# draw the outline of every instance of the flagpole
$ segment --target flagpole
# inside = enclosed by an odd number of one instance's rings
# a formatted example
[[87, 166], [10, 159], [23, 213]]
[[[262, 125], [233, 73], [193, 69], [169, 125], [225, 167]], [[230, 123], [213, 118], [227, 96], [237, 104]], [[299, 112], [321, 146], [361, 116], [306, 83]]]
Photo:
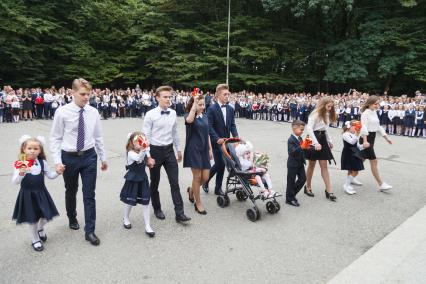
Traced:
[[228, 37], [227, 44], [227, 63], [226, 68], [227, 66], [226, 73], [226, 84], [229, 84], [229, 65], [230, 47], [230, 29], [231, 11], [231, 0], [229, 0], [228, 11], [228, 32], [227, 39]]

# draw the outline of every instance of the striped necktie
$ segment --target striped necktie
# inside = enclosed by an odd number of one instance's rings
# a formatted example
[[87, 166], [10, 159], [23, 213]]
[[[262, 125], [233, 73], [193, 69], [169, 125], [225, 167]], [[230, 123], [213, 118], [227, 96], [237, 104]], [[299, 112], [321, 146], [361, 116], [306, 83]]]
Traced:
[[84, 147], [85, 134], [84, 123], [84, 115], [83, 117], [84, 108], [81, 108], [79, 112], [79, 121], [78, 126], [77, 145], [77, 151], [81, 151]]

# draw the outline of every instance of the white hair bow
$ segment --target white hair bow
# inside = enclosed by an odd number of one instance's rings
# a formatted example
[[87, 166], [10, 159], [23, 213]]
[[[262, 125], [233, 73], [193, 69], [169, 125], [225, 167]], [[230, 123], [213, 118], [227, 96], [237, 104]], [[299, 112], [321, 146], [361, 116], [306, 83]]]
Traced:
[[345, 124], [346, 128], [350, 128], [351, 126], [351, 121], [346, 121]]
[[22, 144], [26, 141], [31, 138], [31, 136], [26, 134], [24, 135], [22, 135], [18, 140], [20, 144]]
[[127, 139], [131, 139], [130, 138], [132, 134], [132, 132], [129, 132], [127, 136]]
[[36, 139], [43, 145], [41, 146], [45, 146], [46, 142], [46, 140], [44, 136], [37, 136]]

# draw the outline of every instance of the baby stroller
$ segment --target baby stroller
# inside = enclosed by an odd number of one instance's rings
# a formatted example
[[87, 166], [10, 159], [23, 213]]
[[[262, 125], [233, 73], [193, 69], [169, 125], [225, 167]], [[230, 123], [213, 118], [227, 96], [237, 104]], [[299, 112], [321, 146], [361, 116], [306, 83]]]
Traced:
[[219, 195], [217, 198], [218, 205], [223, 208], [228, 206], [230, 202], [228, 194], [235, 194], [238, 201], [244, 201], [248, 199], [252, 202], [253, 206], [246, 211], [247, 218], [251, 221], [254, 222], [260, 218], [260, 212], [255, 202], [259, 200], [266, 202], [266, 209], [268, 213], [273, 214], [277, 213], [280, 209], [280, 204], [275, 199], [283, 194], [276, 193], [272, 196], [265, 197], [263, 194], [255, 194], [251, 188], [251, 186], [258, 186], [255, 178], [256, 174], [261, 176], [263, 173], [259, 172], [250, 172], [242, 171], [241, 168], [240, 162], [236, 154], [235, 148], [239, 142], [244, 142], [238, 138], [227, 138], [221, 148], [223, 158], [228, 172], [228, 176], [226, 182], [226, 189], [223, 195]]

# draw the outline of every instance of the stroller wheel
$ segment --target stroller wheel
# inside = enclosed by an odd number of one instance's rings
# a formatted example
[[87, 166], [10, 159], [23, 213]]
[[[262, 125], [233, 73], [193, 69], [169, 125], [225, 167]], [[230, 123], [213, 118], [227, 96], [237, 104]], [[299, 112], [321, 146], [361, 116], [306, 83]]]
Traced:
[[247, 217], [250, 221], [254, 222], [259, 219], [258, 210], [257, 212], [256, 208], [251, 208], [247, 209], [246, 213]]
[[217, 203], [219, 207], [224, 208], [229, 205], [229, 197], [227, 196], [223, 196], [221, 195], [217, 197]]
[[226, 195], [224, 196], [225, 202], [225, 207], [229, 206], [230, 202], [230, 199], [228, 195]]
[[280, 205], [276, 200], [272, 202], [274, 203], [276, 209], [276, 213], [280, 211]]
[[266, 208], [268, 212], [268, 213], [273, 214], [275, 214], [277, 211], [278, 213], [278, 211], [275, 204], [271, 201], [268, 201], [266, 204]]
[[248, 197], [246, 193], [244, 192], [245, 191], [240, 190], [236, 191], [236, 194], [237, 200], [241, 201], [245, 201]]

